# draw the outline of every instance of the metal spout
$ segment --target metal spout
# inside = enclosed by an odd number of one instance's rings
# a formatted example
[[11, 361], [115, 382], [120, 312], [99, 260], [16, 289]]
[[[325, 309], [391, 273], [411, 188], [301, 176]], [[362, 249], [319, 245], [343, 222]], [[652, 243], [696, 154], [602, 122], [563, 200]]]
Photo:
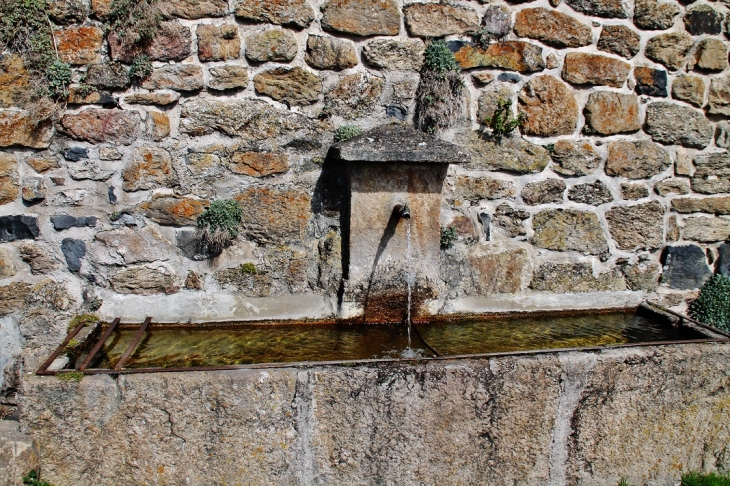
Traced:
[[400, 205], [399, 213], [401, 218], [406, 219], [410, 219], [411, 216], [409, 207], [408, 207], [407, 203], [401, 206]]

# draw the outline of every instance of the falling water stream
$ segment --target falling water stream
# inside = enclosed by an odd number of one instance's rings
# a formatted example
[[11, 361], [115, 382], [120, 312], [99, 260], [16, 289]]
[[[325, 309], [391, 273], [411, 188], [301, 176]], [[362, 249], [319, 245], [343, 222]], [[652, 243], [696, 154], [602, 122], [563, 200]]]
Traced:
[[411, 353], [411, 311], [412, 289], [413, 280], [412, 275], [411, 248], [411, 223], [409, 217], [406, 221], [406, 236], [407, 246], [406, 250], [407, 264], [407, 272], [406, 277], [408, 293], [407, 302], [407, 315], [406, 319], [408, 332], [408, 347], [407, 352]]

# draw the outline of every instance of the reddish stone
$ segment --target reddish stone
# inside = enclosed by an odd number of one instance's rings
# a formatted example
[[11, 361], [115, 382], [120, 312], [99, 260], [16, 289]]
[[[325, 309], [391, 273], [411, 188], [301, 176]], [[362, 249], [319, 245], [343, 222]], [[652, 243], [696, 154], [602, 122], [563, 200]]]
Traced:
[[567, 47], [580, 47], [592, 44], [592, 31], [591, 27], [566, 14], [557, 11], [544, 8], [523, 9], [517, 13], [514, 28], [515, 34], [520, 37], [527, 37], [539, 40], [548, 45], [560, 48]]
[[235, 24], [226, 24], [218, 26], [208, 24], [198, 25], [196, 32], [198, 40], [198, 56], [201, 62], [214, 61], [220, 61], [238, 58], [240, 54], [241, 44], [238, 32], [238, 26]]
[[641, 127], [641, 122], [637, 95], [622, 94], [606, 91], [590, 93], [585, 109], [586, 127], [591, 131], [603, 135], [607, 135], [638, 131]]
[[172, 165], [172, 160], [170, 154], [164, 149], [158, 147], [144, 146], [136, 148], [129, 162], [122, 173], [123, 179], [123, 189], [128, 192], [152, 189], [162, 187], [173, 187], [179, 184], [178, 176]]
[[520, 41], [507, 41], [489, 45], [486, 50], [469, 44], [465, 44], [453, 54], [461, 69], [468, 69], [478, 67], [492, 67], [521, 72], [532, 72], [541, 71], [546, 67], [542, 55], [542, 48], [536, 45]]
[[245, 209], [242, 221], [245, 234], [248, 238], [261, 243], [291, 241], [301, 242], [311, 216], [311, 198], [308, 190], [297, 188], [288, 189], [275, 187], [252, 187], [235, 197]]
[[594, 54], [571, 52], [566, 55], [562, 75], [564, 80], [574, 84], [583, 85], [605, 85], [615, 87], [622, 87], [626, 79], [631, 68], [630, 64], [610, 57]]
[[196, 225], [197, 217], [209, 206], [209, 201], [177, 196], [163, 195], [153, 195], [152, 200], [144, 202], [137, 207], [145, 216], [162, 225], [185, 226], [192, 226]]
[[[453, 5], [445, 3], [411, 3], [403, 7], [406, 27], [411, 36], [428, 38], [435, 37], [442, 37], [454, 34], [464, 34], [469, 31], [477, 29], [479, 24], [479, 16], [473, 8], [461, 5]], [[397, 31], [387, 35], [397, 35]]]
[[160, 23], [160, 28], [152, 41], [147, 46], [126, 45], [113, 31], [109, 36], [109, 42], [112, 59], [126, 63], [131, 63], [138, 55], [147, 54], [151, 60], [164, 61], [181, 61], [190, 56], [192, 49], [192, 35], [190, 29], [177, 21], [169, 21]]
[[0, 108], [8, 108], [20, 106], [24, 98], [28, 98], [29, 91], [28, 86], [28, 74], [24, 66], [23, 60], [18, 55], [8, 55], [0, 57]]
[[103, 32], [99, 27], [82, 27], [70, 28], [63, 30], [57, 30], [53, 33], [59, 58], [64, 62], [74, 65], [82, 65], [100, 62], [101, 58], [101, 49], [103, 41]]
[[531, 79], [525, 86], [519, 96], [519, 110], [525, 117], [525, 121], [522, 127], [522, 133], [541, 136], [568, 135], [573, 133], [576, 129], [578, 117], [578, 105], [571, 89], [563, 83], [550, 75], [543, 75]]
[[45, 121], [39, 124], [34, 123], [33, 119], [29, 112], [23, 110], [9, 109], [0, 109], [0, 147], [5, 147], [17, 145], [33, 148], [47, 148], [50, 144], [53, 133], [53, 129], [52, 125], [49, 121]]
[[60, 126], [62, 130], [73, 138], [93, 143], [115, 142], [127, 145], [132, 143], [136, 138], [140, 121], [138, 112], [113, 109], [98, 109], [94, 108], [85, 110], [76, 114], [65, 114], [60, 121]]
[[288, 158], [288, 154], [278, 153], [240, 152], [236, 152], [231, 155], [231, 163], [227, 166], [232, 172], [257, 177], [262, 177], [274, 174], [286, 172], [289, 168]]
[[360, 36], [387, 35], [398, 35], [400, 28], [400, 12], [397, 3], [393, 0], [330, 0], [322, 6], [323, 17], [321, 22], [323, 30], [338, 32]]

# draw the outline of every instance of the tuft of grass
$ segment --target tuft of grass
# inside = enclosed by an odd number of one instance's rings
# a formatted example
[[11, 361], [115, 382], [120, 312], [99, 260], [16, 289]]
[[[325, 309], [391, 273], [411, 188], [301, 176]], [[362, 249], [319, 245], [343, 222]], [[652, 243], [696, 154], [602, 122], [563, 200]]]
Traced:
[[68, 325], [68, 329], [69, 331], [73, 329], [80, 324], [84, 324], [86, 326], [93, 324], [99, 321], [98, 316], [90, 313], [85, 313], [83, 314], [79, 314], [73, 317], [70, 321]]
[[60, 372], [55, 375], [59, 380], [63, 381], [68, 382], [72, 381], [81, 382], [84, 377], [84, 373], [76, 371], [71, 371], [69, 372]]
[[258, 273], [256, 265], [252, 263], [248, 262], [240, 265], [240, 269], [241, 273], [248, 275], [255, 275]]
[[485, 120], [485, 124], [491, 128], [494, 135], [501, 138], [509, 135], [517, 128], [524, 123], [524, 116], [521, 112], [517, 117], [513, 117], [511, 113], [512, 100], [504, 99], [499, 99], [497, 102], [497, 107], [491, 119]]
[[426, 49], [424, 56], [424, 63], [421, 73], [421, 78], [416, 95], [416, 124], [419, 129], [429, 133], [452, 126], [460, 118], [462, 111], [464, 84], [459, 73], [459, 67], [453, 55], [444, 41], [439, 40], [430, 42]]
[[158, 31], [163, 18], [157, 6], [158, 0], [112, 0], [110, 11], [108, 19], [108, 25], [109, 31], [114, 33], [123, 45], [127, 47], [136, 46], [142, 46], [149, 43], [154, 38]]
[[219, 253], [233, 241], [238, 236], [238, 228], [240, 224], [243, 212], [239, 202], [234, 199], [224, 199], [211, 202], [213, 203], [201, 214], [197, 218], [198, 231], [202, 238], [204, 243], [209, 249], [215, 253]]
[[724, 276], [719, 274], [715, 274], [706, 282], [700, 290], [700, 295], [689, 305], [689, 316], [705, 324], [712, 325], [723, 331], [730, 331], [730, 278]]
[[441, 228], [440, 245], [442, 249], [449, 249], [453, 247], [453, 244], [458, 240], [458, 235], [454, 227]]
[[129, 69], [129, 76], [132, 82], [136, 84], [140, 84], [144, 80], [152, 73], [153, 67], [149, 56], [143, 54], [134, 58]]
[[628, 478], [624, 477], [622, 477], [619, 481], [618, 485], [616, 486], [631, 486], [629, 482], [628, 483]]
[[682, 475], [681, 486], [730, 486], [730, 473], [720, 474], [715, 473], [703, 474], [696, 472], [691, 472]]
[[337, 142], [344, 141], [355, 137], [362, 134], [362, 129], [356, 126], [352, 125], [345, 125], [336, 129], [334, 133], [334, 141]]

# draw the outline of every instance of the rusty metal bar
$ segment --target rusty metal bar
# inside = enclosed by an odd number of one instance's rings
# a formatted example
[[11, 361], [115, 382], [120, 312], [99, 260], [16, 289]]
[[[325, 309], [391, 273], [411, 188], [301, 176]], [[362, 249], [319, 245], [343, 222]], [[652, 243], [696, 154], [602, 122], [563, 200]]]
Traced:
[[83, 371], [87, 368], [104, 344], [108, 338], [120, 323], [120, 318], [118, 317], [113, 320], [113, 321], [108, 328], [99, 339], [99, 340], [89, 353], [86, 358], [78, 369], [78, 371]]
[[47, 369], [60, 354], [65, 348], [72, 339], [84, 328], [86, 324], [82, 323], [74, 328], [66, 337], [65, 339], [56, 349], [51, 355], [41, 366], [37, 371], [36, 374], [43, 374]]
[[134, 351], [145, 332], [150, 323], [152, 318], [148, 316], [140, 327], [127, 348], [119, 360], [114, 367], [114, 370], [117, 371], [121, 370], [126, 362], [130, 357]]
[[434, 357], [438, 357], [443, 356], [439, 352], [424, 339], [422, 335], [418, 329], [416, 325], [412, 325], [412, 328], [418, 338], [426, 347], [429, 350], [436, 356]]

